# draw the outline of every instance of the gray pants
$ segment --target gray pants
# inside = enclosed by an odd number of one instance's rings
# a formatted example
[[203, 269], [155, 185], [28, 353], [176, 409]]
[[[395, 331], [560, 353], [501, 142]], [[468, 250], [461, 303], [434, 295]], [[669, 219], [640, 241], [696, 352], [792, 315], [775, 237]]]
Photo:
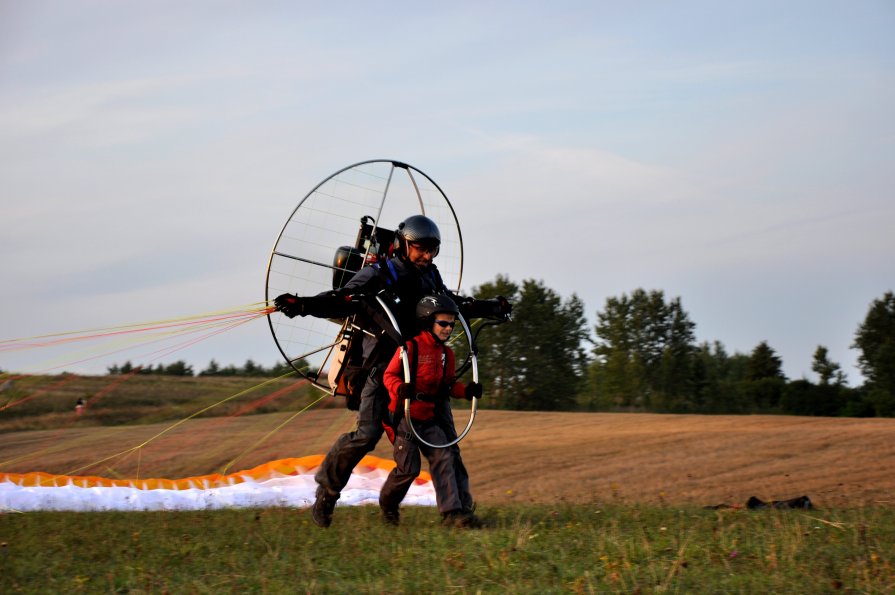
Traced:
[[353, 431], [341, 435], [331, 447], [315, 476], [315, 481], [331, 496], [338, 497], [350, 478], [353, 470], [363, 457], [375, 448], [384, 431], [382, 423], [388, 413], [388, 394], [382, 383], [383, 370], [373, 367], [362, 390], [360, 404], [357, 416], [357, 428]]
[[[455, 459], [454, 464], [455, 476], [461, 501], [461, 507], [463, 511], [472, 511], [474, 508], [474, 503], [469, 486], [469, 476], [462, 459], [459, 445], [455, 445], [449, 448], [454, 452]], [[456, 431], [452, 411], [449, 400], [446, 399], [436, 402], [435, 416], [440, 426], [445, 433], [446, 441], [449, 442], [457, 439], [458, 435]]]
[[[418, 443], [412, 437], [406, 419], [402, 419], [397, 429], [394, 446], [394, 459], [397, 465], [389, 474], [381, 490], [380, 497], [380, 506], [388, 510], [397, 510], [413, 482], [421, 472], [421, 451], [427, 460], [435, 489], [437, 507], [440, 513], [472, 509], [472, 497], [469, 492], [468, 477], [460, 455], [459, 447], [441, 448], [434, 448]], [[443, 444], [451, 440], [443, 427], [435, 422], [415, 422], [414, 427], [419, 435], [428, 442], [435, 444]]]

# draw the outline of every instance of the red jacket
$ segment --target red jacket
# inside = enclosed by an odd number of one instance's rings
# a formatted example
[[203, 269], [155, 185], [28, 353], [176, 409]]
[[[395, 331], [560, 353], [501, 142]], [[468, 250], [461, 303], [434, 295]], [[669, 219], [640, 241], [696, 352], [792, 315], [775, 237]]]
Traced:
[[[455, 381], [455, 356], [450, 348], [436, 340], [432, 333], [425, 331], [414, 337], [419, 349], [415, 378], [413, 380], [417, 392], [429, 396], [431, 400], [412, 399], [411, 403], [410, 414], [414, 420], [426, 421], [434, 418], [434, 401], [441, 395], [448, 395], [457, 398], [465, 398], [465, 384]], [[398, 406], [398, 387], [405, 381], [403, 363], [399, 350], [397, 350], [383, 376], [383, 382], [390, 395], [389, 411], [394, 413]], [[409, 340], [405, 345], [412, 368], [414, 344]]]

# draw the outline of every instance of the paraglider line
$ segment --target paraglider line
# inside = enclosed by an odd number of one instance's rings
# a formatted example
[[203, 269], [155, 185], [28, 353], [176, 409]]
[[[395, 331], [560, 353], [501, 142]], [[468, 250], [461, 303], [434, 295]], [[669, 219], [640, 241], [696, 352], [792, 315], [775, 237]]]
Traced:
[[239, 397], [291, 375], [295, 372], [290, 371], [280, 376], [269, 379], [259, 384], [227, 397], [213, 404], [203, 408], [174, 423], [143, 442], [137, 445], [89, 464], [79, 467], [64, 474], [66, 475], [75, 475], [84, 470], [94, 467], [111, 460], [131, 453], [138, 450], [190, 420], [214, 408]]
[[223, 467], [221, 473], [226, 474], [231, 466], [249, 452], [253, 450], [297, 417], [317, 404], [328, 395], [324, 394], [294, 414], [289, 417], [283, 422], [238, 455]]

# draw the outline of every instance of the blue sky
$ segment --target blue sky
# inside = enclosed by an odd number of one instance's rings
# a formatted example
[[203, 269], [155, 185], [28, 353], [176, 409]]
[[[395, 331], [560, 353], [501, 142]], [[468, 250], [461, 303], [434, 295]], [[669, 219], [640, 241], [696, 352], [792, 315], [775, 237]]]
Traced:
[[[721, 341], [730, 352], [748, 352], [763, 340], [780, 354], [788, 377], [811, 377], [811, 356], [822, 343], [856, 383], [860, 381], [850, 343], [872, 300], [895, 287], [895, 35], [895, 4], [888, 2], [458, 2], [430, 8], [417, 3], [37, 1], [0, 3], [0, 188], [5, 226], [0, 241], [4, 280], [0, 303], [0, 339], [208, 312], [263, 299], [266, 259], [283, 222], [301, 198], [329, 174], [352, 163], [377, 158], [402, 159], [429, 174], [450, 197], [461, 221], [466, 249], [464, 289], [506, 274], [513, 280], [538, 279], [564, 296], [579, 295], [592, 323], [608, 298], [642, 287], [680, 297], [701, 341]], [[201, 368], [211, 359], [239, 365], [248, 358], [270, 365], [279, 355], [261, 321], [177, 354]]]

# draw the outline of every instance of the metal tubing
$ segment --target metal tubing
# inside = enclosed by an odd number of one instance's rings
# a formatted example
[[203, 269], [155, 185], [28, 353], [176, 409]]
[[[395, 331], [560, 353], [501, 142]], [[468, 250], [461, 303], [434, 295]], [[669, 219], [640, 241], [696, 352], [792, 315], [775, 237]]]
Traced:
[[[410, 414], [410, 400], [405, 400], [405, 413], [404, 417], [415, 439], [421, 443], [433, 448], [448, 448], [458, 443], [465, 437], [472, 427], [477, 409], [477, 399], [473, 398], [469, 420], [464, 430], [455, 440], [439, 445], [431, 443], [422, 438], [414, 428]], [[478, 382], [477, 358], [474, 352], [470, 330], [462, 315], [457, 315], [460, 321], [469, 342], [473, 375], [473, 382]], [[389, 308], [378, 294], [376, 298], [391, 323], [397, 332], [401, 334], [397, 321]], [[409, 360], [404, 344], [399, 347], [403, 365], [405, 378], [410, 379], [411, 375]]]

